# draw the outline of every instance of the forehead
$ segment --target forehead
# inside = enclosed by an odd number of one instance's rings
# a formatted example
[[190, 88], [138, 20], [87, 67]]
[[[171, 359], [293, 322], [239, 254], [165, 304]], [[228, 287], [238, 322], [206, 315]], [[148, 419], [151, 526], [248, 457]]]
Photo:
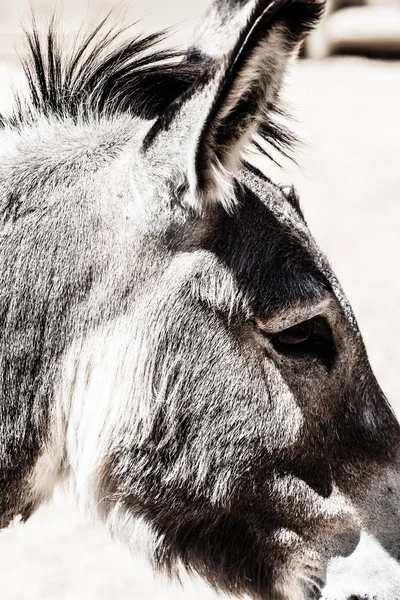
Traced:
[[246, 169], [241, 172], [239, 191], [240, 207], [233, 215], [221, 217], [212, 237], [211, 246], [212, 253], [217, 259], [222, 271], [228, 271], [232, 280], [246, 296], [252, 299], [253, 309], [262, 313], [311, 300], [319, 300], [332, 290], [331, 272], [323, 256], [315, 243], [299, 210], [287, 196], [275, 185], [255, 170]]

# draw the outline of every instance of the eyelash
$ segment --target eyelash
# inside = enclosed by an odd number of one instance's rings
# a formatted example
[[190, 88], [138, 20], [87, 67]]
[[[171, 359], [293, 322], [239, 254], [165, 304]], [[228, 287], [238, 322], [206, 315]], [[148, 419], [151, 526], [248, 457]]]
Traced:
[[314, 358], [328, 368], [332, 367], [334, 363], [336, 355], [336, 349], [331, 328], [326, 319], [319, 316], [296, 325], [272, 335], [268, 333], [256, 326], [257, 332], [269, 339], [276, 352], [291, 359]]

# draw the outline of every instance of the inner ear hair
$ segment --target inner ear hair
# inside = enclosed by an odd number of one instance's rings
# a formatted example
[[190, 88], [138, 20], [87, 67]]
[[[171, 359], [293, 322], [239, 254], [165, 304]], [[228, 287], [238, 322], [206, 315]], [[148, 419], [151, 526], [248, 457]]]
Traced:
[[286, 152], [295, 138], [288, 131], [274, 122], [273, 115], [280, 112], [278, 96], [289, 59], [322, 15], [324, 4], [319, 0], [216, 0], [202, 22], [186, 57], [187, 62], [202, 62], [204, 69], [197, 81], [179, 98], [174, 102], [160, 119], [154, 124], [145, 141], [145, 151], [158, 145], [165, 155], [171, 147], [170, 160], [186, 171], [189, 184], [187, 196], [189, 202], [201, 211], [210, 204], [218, 202], [231, 212], [236, 203], [234, 177], [241, 167], [243, 152], [256, 135], [263, 137], [280, 151]]
[[[280, 112], [278, 97], [288, 60], [321, 16], [324, 7], [323, 3], [306, 0], [278, 0], [274, 2], [259, 1], [245, 3], [252, 7], [232, 49], [222, 60], [225, 64], [213, 105], [204, 123], [197, 147], [195, 167], [199, 189], [207, 188], [207, 180], [210, 176], [210, 166], [235, 173], [239, 166], [243, 149], [255, 134], [267, 135], [272, 138], [272, 144], [285, 149], [293, 143], [295, 137], [269, 120], [273, 113]], [[207, 55], [207, 48], [202, 45], [200, 40], [200, 47], [195, 47], [202, 55]], [[219, 2], [214, 9], [224, 5], [224, 2]], [[278, 143], [274, 144], [274, 136]]]

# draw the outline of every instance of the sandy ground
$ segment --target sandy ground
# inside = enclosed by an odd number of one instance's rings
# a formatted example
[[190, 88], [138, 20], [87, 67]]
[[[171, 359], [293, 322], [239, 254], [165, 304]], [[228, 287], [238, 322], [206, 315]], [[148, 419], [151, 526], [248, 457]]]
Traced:
[[[301, 156], [301, 168], [290, 167], [287, 173], [273, 171], [276, 180], [294, 182], [300, 192], [305, 213], [312, 230], [329, 257], [352, 303], [365, 338], [371, 361], [381, 385], [400, 416], [398, 373], [400, 350], [397, 336], [400, 331], [400, 239], [399, 165], [400, 147], [400, 63], [373, 61], [357, 58], [334, 58], [321, 62], [304, 61], [294, 67], [287, 84], [287, 94], [295, 108], [299, 123], [296, 127], [308, 142]], [[202, 585], [189, 583], [181, 590], [153, 581], [145, 566], [133, 561], [127, 550], [114, 544], [101, 529], [94, 527], [83, 517], [78, 515], [71, 503], [58, 496], [54, 504], [39, 511], [27, 525], [0, 533], [0, 600], [119, 600], [176, 599], [197, 600], [210, 598], [214, 595]], [[183, 41], [206, 3], [202, 0], [137, 0], [127, 4], [126, 17], [129, 21], [144, 17], [143, 28], [166, 26], [180, 21], [176, 39]], [[3, 107], [7, 105], [10, 76], [18, 81], [19, 73], [12, 46], [17, 41], [16, 30], [18, 20], [27, 10], [28, 3], [0, 0], [0, 98]], [[88, 11], [75, 0], [64, 4], [65, 22], [74, 27]], [[112, 2], [91, 2], [88, 13], [90, 18], [112, 6]], [[35, 2], [41, 21], [48, 10], [49, 2]]]

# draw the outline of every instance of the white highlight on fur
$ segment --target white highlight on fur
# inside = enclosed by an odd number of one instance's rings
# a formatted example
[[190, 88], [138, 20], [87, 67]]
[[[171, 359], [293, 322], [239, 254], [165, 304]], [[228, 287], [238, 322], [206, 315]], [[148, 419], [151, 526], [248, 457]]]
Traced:
[[[61, 377], [60, 394], [56, 401], [67, 425], [65, 435], [59, 438], [66, 437], [65, 457], [70, 467], [70, 475], [80, 506], [90, 512], [97, 512], [97, 507], [92, 504], [98, 496], [100, 470], [106, 457], [115, 442], [129, 449], [134, 441], [138, 445], [144, 442], [152, 425], [152, 421], [161, 403], [165, 402], [165, 387], [170, 383], [169, 379], [172, 374], [176, 378], [173, 361], [165, 372], [157, 390], [153, 389], [152, 377], [157, 356], [154, 350], [154, 342], [162, 333], [165, 321], [149, 320], [162, 309], [165, 299], [165, 288], [160, 283], [160, 294], [152, 288], [150, 296], [145, 296], [135, 304], [134, 315], [129, 313], [88, 334], [85, 339], [76, 339], [65, 354]], [[200, 260], [199, 253], [182, 253], [164, 274], [170, 293], [174, 294], [174, 288], [190, 278], [190, 273]], [[177, 376], [173, 386], [169, 386], [168, 397], [171, 402], [175, 392], [179, 395], [180, 380]], [[154, 307], [149, 313], [149, 303]], [[149, 344], [148, 335], [154, 341]], [[174, 476], [171, 472], [165, 476]]]
[[116, 503], [106, 517], [105, 524], [112, 536], [125, 543], [129, 548], [134, 557], [148, 560], [151, 562], [154, 553], [161, 541], [159, 536], [153, 531], [150, 525], [146, 522], [144, 518], [133, 517], [120, 503]]
[[238, 31], [240, 31], [246, 23], [255, 5], [254, 0], [249, 1], [239, 10], [232, 11], [228, 7], [224, 10], [221, 2], [216, 5], [212, 5], [202, 21], [195, 31], [193, 42], [193, 46], [204, 54], [216, 59], [220, 58], [229, 52], [232, 47], [232, 41], [236, 38]]
[[48, 502], [52, 497], [56, 485], [62, 482], [65, 476], [67, 469], [65, 462], [65, 424], [60, 404], [56, 402], [52, 406], [52, 411], [49, 418], [50, 422], [49, 430], [51, 438], [47, 440], [31, 474], [29, 487], [30, 489], [29, 498], [35, 508], [44, 502]]
[[268, 318], [261, 318], [255, 317], [254, 319], [260, 329], [270, 335], [274, 335], [285, 329], [287, 329], [305, 321], [312, 319], [320, 315], [325, 317], [333, 327], [338, 317], [336, 304], [331, 295], [327, 293], [325, 298], [318, 300], [310, 300], [307, 302], [303, 302], [297, 306], [286, 308], [280, 312], [276, 312]]
[[[92, 504], [98, 493], [98, 472], [116, 434], [115, 428], [130, 421], [130, 417], [137, 407], [129, 407], [131, 379], [129, 365], [140, 350], [136, 342], [137, 336], [131, 335], [132, 327], [128, 318], [122, 318], [115, 323], [98, 331], [94, 332], [83, 341], [77, 340], [69, 350], [64, 363], [62, 393], [62, 405], [68, 421], [66, 437], [66, 450], [76, 495], [81, 506], [93, 513], [97, 510]], [[131, 432], [134, 436], [136, 427], [132, 426]]]

